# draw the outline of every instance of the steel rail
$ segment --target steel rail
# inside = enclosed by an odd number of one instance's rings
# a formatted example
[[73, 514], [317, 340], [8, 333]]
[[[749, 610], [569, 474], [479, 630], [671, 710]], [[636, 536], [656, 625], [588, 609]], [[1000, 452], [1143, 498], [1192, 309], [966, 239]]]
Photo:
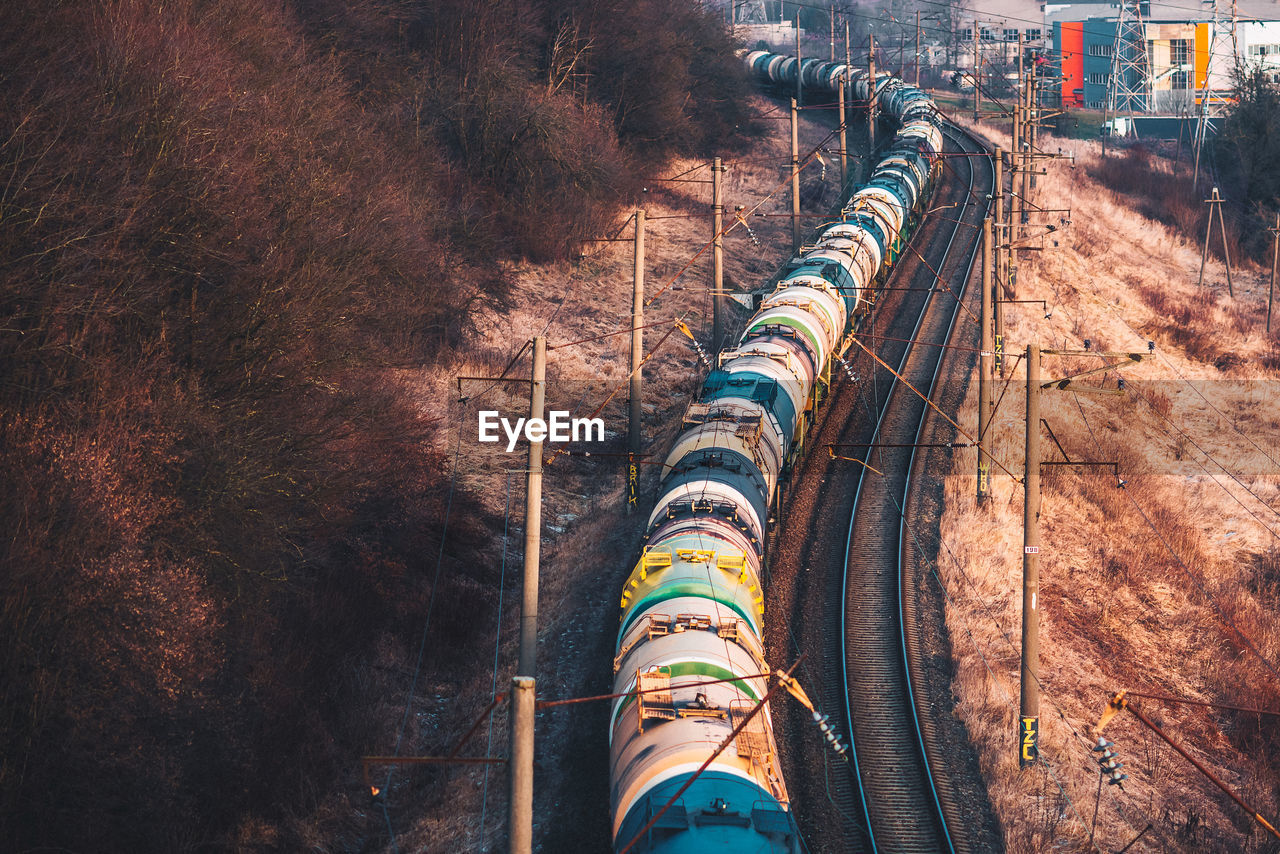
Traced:
[[[841, 644], [843, 655], [845, 714], [859, 795], [872, 851], [898, 847], [893, 840], [877, 840], [877, 828], [872, 816], [876, 808], [869, 802], [866, 782], [862, 775], [864, 762], [859, 758], [858, 739], [855, 734], [852, 694], [850, 687], [850, 621], [848, 607], [850, 592], [850, 569], [854, 530], [863, 501], [868, 472], [865, 464], [860, 473], [846, 538], [842, 587], [845, 606], [841, 629]], [[913, 658], [908, 649], [903, 595], [907, 592], [903, 578], [902, 542], [905, 531], [905, 515], [900, 512], [896, 568], [898, 611], [898, 642], [901, 658], [894, 666], [901, 665], [904, 673], [906, 698], [911, 707], [915, 742], [928, 786], [928, 808], [940, 834], [938, 840], [948, 852], [955, 848], [933, 776], [934, 770], [928, 758], [929, 748], [921, 730], [912, 676]], [[908, 343], [899, 361], [898, 374], [902, 372], [915, 350], [914, 346], [933, 304], [932, 293], [922, 305]], [[872, 438], [873, 444], [880, 435], [900, 384], [895, 376], [879, 414]], [[916, 453], [913, 447], [908, 464], [899, 510], [904, 511], [912, 485], [911, 471], [915, 463]], [[943, 254], [944, 262], [951, 255], [961, 224], [958, 219], [953, 227]], [[956, 299], [947, 322], [945, 337], [949, 340], [959, 312], [960, 299]], [[966, 262], [961, 289], [967, 282], [977, 251], [976, 242]], [[927, 394], [932, 396], [942, 361], [941, 353], [933, 369]], [[914, 440], [918, 443], [928, 412], [925, 407], [916, 426]], [[977, 170], [971, 168], [966, 192], [972, 195]], [[959, 144], [960, 138], [949, 131], [948, 136]], [[876, 773], [876, 769], [868, 768], [868, 775]]]

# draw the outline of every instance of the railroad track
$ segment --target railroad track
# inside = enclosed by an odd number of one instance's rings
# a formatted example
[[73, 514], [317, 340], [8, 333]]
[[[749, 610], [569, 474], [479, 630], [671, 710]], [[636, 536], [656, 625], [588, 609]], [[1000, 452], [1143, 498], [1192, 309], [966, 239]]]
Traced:
[[[931, 721], [920, 713], [915, 687], [924, 680], [917, 643], [913, 643], [915, 587], [902, 570], [913, 538], [907, 528], [907, 512], [917, 460], [916, 447], [930, 411], [920, 396], [896, 380], [891, 387], [862, 466], [846, 543], [843, 639], [846, 712], [861, 788], [861, 804], [873, 851], [918, 852], [955, 852], [960, 820], [947, 787], [936, 784], [938, 745], [928, 738]], [[913, 387], [931, 398], [936, 388], [945, 349], [930, 345], [950, 342], [978, 246], [960, 233], [965, 224], [980, 223], [985, 204], [974, 203], [961, 209], [973, 215], [955, 217], [939, 276], [955, 293], [955, 297], [936, 287], [919, 313], [906, 347], [897, 371]], [[952, 158], [967, 165], [967, 193], [972, 197], [986, 158]], [[981, 150], [960, 133], [947, 134], [963, 150]]]
[[[797, 787], [798, 775], [789, 776], [811, 850], [933, 852], [994, 850], [1000, 843], [980, 781], [960, 779], [977, 769], [971, 749], [959, 744], [957, 757], [938, 756], [938, 742], [958, 738], [954, 727], [939, 733], [938, 710], [951, 690], [934, 679], [923, 694], [927, 656], [917, 635], [921, 606], [917, 599], [919, 561], [909, 509], [922, 502], [918, 477], [911, 476], [921, 461], [912, 447], [926, 431], [929, 411], [921, 398], [855, 347], [849, 358], [862, 383], [842, 383], [817, 429], [813, 444], [850, 443], [876, 447], [840, 453], [863, 460], [864, 465], [826, 459], [826, 453], [811, 454], [798, 474], [779, 538], [774, 582], [781, 584], [793, 618], [786, 646], [808, 653], [818, 661], [805, 676], [819, 685], [820, 704], [849, 733], [855, 758], [849, 770], [803, 746], [803, 721], [782, 722], [791, 761], [824, 769]], [[962, 313], [961, 304], [977, 250], [977, 235], [993, 178], [987, 157], [950, 157], [957, 175], [935, 196], [934, 205], [954, 205], [952, 216], [940, 218], [914, 238], [917, 252], [936, 261], [933, 268], [916, 257], [904, 257], [875, 311], [863, 328], [864, 342], [917, 389], [931, 397], [938, 391], [946, 349], [934, 345], [948, 342]], [[954, 128], [947, 134], [951, 151], [976, 153], [982, 148]], [[940, 277], [944, 284], [927, 291], [903, 290], [929, 287]]]

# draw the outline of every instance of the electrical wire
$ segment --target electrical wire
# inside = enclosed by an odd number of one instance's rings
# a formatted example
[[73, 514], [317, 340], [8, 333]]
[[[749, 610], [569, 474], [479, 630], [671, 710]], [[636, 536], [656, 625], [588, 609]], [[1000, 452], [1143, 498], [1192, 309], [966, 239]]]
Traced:
[[[497, 697], [496, 687], [499, 670], [499, 659], [504, 598], [511, 510], [511, 472], [507, 471], [505, 476], [506, 484], [506, 502], [503, 533], [499, 593], [496, 611], [496, 622], [491, 687], [491, 702], [496, 701]], [[482, 809], [480, 818], [479, 843], [475, 850], [484, 850], [484, 833], [486, 821], [487, 801], [490, 767], [485, 765], [482, 788]], [[493, 713], [491, 709], [489, 716], [489, 722], [485, 758], [492, 756], [493, 728]]]
[[[1209, 602], [1225, 624], [1231, 628], [1249, 651], [1254, 654], [1268, 671], [1280, 682], [1280, 672], [1272, 662], [1264, 656], [1254, 643], [1235, 623], [1204, 585], [1202, 581], [1194, 575], [1181, 557], [1177, 554], [1163, 534], [1133, 497], [1132, 490], [1126, 490], [1126, 495], [1154, 533], [1168, 551], [1184, 574]], [[1101, 446], [1085, 414], [1078, 395], [1072, 390], [1072, 394], [1085, 426], [1099, 451]]]
[[[1280, 513], [1268, 504], [1229, 470], [1203, 448], [1185, 431], [1169, 418], [1159, 411], [1145, 395], [1139, 395], [1153, 412], [1176, 430], [1210, 461], [1216, 465], [1243, 489], [1274, 514], [1280, 517]], [[1280, 534], [1266, 524], [1237, 496], [1228, 489], [1210, 473], [1208, 468], [1201, 461], [1195, 460], [1209, 478], [1218, 485], [1265, 530], [1270, 534], [1273, 539], [1280, 539]]]

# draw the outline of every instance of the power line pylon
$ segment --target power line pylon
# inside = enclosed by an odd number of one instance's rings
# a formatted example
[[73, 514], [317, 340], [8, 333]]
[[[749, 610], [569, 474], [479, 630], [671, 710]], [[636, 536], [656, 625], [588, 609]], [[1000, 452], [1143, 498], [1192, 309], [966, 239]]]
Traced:
[[1226, 0], [1201, 0], [1213, 4], [1212, 32], [1210, 42], [1210, 54], [1207, 62], [1203, 88], [1197, 87], [1200, 91], [1198, 102], [1196, 130], [1194, 140], [1194, 155], [1193, 190], [1197, 187], [1202, 149], [1205, 139], [1214, 119], [1221, 118], [1223, 99], [1214, 97], [1212, 93], [1215, 80], [1219, 81], [1233, 73], [1239, 61], [1237, 34], [1238, 14], [1236, 0], [1230, 0], [1229, 14], [1226, 13]]
[[731, 0], [733, 12], [733, 24], [738, 25], [765, 24], [768, 20], [765, 8], [764, 0]]
[[1149, 111], [1151, 103], [1151, 74], [1145, 26], [1142, 13], [1142, 0], [1121, 0], [1117, 22], [1116, 36], [1113, 44], [1111, 70], [1107, 91], [1106, 110], [1113, 118], [1122, 113], [1129, 115]]

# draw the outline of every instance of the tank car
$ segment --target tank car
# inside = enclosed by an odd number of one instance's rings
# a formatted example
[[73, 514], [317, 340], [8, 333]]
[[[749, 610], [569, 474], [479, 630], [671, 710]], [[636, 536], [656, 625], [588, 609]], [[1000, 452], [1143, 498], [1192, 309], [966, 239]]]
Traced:
[[[657, 501], [650, 515], [641, 554], [624, 585], [613, 669], [615, 700], [610, 719], [611, 811], [615, 850], [685, 854], [746, 851], [797, 854], [802, 849], [778, 759], [766, 697], [769, 671], [761, 638], [764, 615], [763, 566], [765, 537], [784, 477], [799, 452], [831, 368], [877, 280], [897, 256], [915, 213], [927, 197], [942, 144], [942, 127], [929, 96], [884, 71], [875, 76], [834, 63], [754, 51], [744, 56], [748, 69], [759, 80], [781, 86], [803, 85], [829, 94], [848, 75], [856, 98], [876, 97], [882, 116], [899, 127], [868, 181], [848, 198], [838, 218], [819, 227], [812, 243], [788, 263], [737, 341], [722, 353], [684, 417], [680, 432], [663, 464]], [[741, 724], [733, 743], [711, 758]]]

